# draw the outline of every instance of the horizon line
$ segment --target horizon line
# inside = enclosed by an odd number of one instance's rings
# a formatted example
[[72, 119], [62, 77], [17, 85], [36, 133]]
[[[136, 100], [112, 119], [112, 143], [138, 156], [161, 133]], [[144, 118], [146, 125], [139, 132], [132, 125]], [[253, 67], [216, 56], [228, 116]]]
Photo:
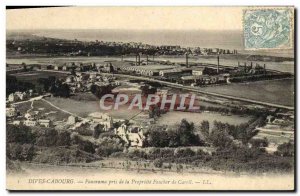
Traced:
[[44, 28], [38, 29], [40, 28], [34, 29], [26, 29], [28, 28], [20, 29], [7, 29], [6, 27], [6, 31], [22, 31], [20, 30], [28, 31], [45, 30], [115, 30], [122, 31], [120, 30], [127, 31], [219, 31], [217, 32], [224, 31], [244, 31], [241, 29], [225, 29], [221, 30], [217, 29], [125, 29], [119, 28], [121, 29], [115, 28], [79, 28], [61, 28], [63, 29], [57, 28]]

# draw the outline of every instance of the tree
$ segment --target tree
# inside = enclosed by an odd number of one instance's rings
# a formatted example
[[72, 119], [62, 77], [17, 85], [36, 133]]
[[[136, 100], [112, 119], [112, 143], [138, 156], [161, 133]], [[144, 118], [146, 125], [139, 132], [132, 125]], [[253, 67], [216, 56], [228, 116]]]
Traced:
[[178, 129], [178, 133], [180, 137], [180, 146], [189, 146], [197, 144], [199, 142], [199, 138], [194, 134], [194, 123], [189, 123], [186, 119], [182, 119], [181, 123], [180, 124]]
[[294, 156], [294, 148], [295, 148], [293, 143], [289, 142], [285, 143], [284, 143], [280, 145], [277, 147], [277, 151], [275, 153], [276, 155], [283, 156]]
[[153, 163], [155, 167], [160, 168], [162, 168], [163, 164], [163, 161], [160, 159], [156, 159]]
[[29, 127], [22, 125], [18, 126], [9, 124], [7, 124], [6, 131], [6, 135], [7, 143], [13, 143], [13, 142], [22, 144], [29, 143], [34, 143], [36, 138]]
[[210, 129], [209, 125], [209, 121], [205, 120], [201, 122], [200, 129], [201, 133], [207, 138], [209, 137], [209, 127]]
[[110, 85], [104, 86], [92, 85], [91, 88], [91, 92], [99, 98], [100, 98], [105, 95], [107, 94], [111, 94], [111, 90], [114, 88]]
[[96, 148], [96, 153], [97, 155], [107, 157], [114, 153], [118, 152], [122, 152], [124, 150], [124, 146], [125, 144], [123, 140], [117, 136], [113, 135], [110, 136], [102, 137], [98, 139], [98, 145], [99, 143], [97, 150]]
[[157, 147], [170, 147], [187, 146], [198, 145], [202, 145], [202, 141], [200, 139], [198, 135], [195, 135], [194, 130], [194, 125], [195, 124], [187, 122], [184, 118], [178, 126], [171, 127], [167, 130], [165, 130], [165, 128], [161, 126], [154, 126], [149, 129], [147, 134], [146, 134], [148, 139], [147, 142], [148, 142], [148, 146]]
[[187, 148], [183, 149], [179, 149], [176, 151], [175, 152], [175, 156], [179, 158], [188, 157], [196, 156], [195, 155], [196, 153], [192, 150], [190, 148]]
[[214, 126], [210, 134], [209, 139], [210, 141], [215, 147], [220, 148], [226, 148], [231, 146], [233, 142], [232, 138], [230, 136], [225, 129], [224, 126], [216, 121], [214, 122]]
[[264, 138], [259, 138], [255, 139], [253, 138], [248, 142], [253, 145], [251, 146], [253, 147], [257, 147], [255, 148], [263, 147], [267, 147], [268, 145], [268, 140], [265, 136]]
[[168, 146], [169, 142], [168, 133], [166, 131], [162, 130], [153, 130], [155, 131], [150, 131], [149, 135], [147, 136], [148, 140], [148, 142], [149, 146], [156, 147], [164, 147]]
[[71, 135], [69, 131], [62, 131], [58, 133], [57, 137], [56, 146], [69, 146], [71, 143], [71, 138], [70, 134]]
[[23, 144], [15, 143], [11, 143], [7, 145], [6, 149], [6, 153], [8, 158], [14, 160], [27, 161], [31, 161], [33, 158], [35, 154], [34, 151], [34, 146], [31, 144]]
[[149, 85], [144, 85], [140, 87], [142, 91], [142, 95], [144, 96], [148, 96], [150, 94], [155, 94], [157, 92], [157, 88], [153, 87]]
[[261, 116], [253, 121], [245, 124], [241, 124], [236, 130], [236, 138], [240, 140], [245, 144], [249, 142], [250, 139], [257, 135], [258, 131], [256, 128], [257, 127], [263, 126], [265, 123], [265, 116]]

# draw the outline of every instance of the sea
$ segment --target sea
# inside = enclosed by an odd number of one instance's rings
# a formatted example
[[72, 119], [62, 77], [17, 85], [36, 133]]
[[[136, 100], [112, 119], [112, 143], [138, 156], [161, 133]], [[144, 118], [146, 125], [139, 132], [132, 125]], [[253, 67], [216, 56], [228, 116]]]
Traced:
[[178, 45], [182, 47], [216, 48], [229, 49], [236, 49], [243, 53], [277, 56], [288, 57], [294, 57], [294, 52], [291, 48], [287, 50], [249, 51], [244, 50], [243, 39], [243, 32], [234, 30], [219, 31], [197, 30], [132, 30], [110, 29], [84, 29], [58, 30], [52, 29], [54, 30], [36, 30], [31, 34], [54, 38], [74, 40], [75, 39], [82, 41], [96, 41], [94, 40], [112, 42], [140, 42], [145, 44], [156, 45], [158, 46], [163, 45]]

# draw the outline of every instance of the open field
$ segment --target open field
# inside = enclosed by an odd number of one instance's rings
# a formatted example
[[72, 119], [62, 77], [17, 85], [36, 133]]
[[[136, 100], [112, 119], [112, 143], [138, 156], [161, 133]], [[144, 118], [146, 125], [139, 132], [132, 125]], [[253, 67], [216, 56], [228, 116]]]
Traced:
[[100, 109], [99, 105], [99, 101], [83, 100], [78, 101], [71, 98], [64, 98], [53, 97], [49, 98], [45, 99], [50, 102], [56, 106], [60, 108], [70, 112], [76, 114], [81, 117], [87, 117], [90, 113], [97, 112], [101, 112], [109, 114], [114, 119], [130, 119], [136, 115], [138, 115], [133, 119], [138, 120], [140, 116], [145, 116], [145, 114], [139, 110], [137, 109], [128, 110], [128, 106], [122, 106], [117, 110], [111, 110], [105, 111]]
[[251, 118], [250, 116], [246, 117], [242, 117], [237, 115], [226, 116], [219, 113], [207, 113], [209, 112], [201, 113], [194, 113], [182, 112], [172, 111], [174, 112], [169, 112], [161, 116], [158, 121], [158, 124], [164, 125], [170, 125], [178, 123], [183, 119], [185, 119], [198, 125], [204, 120], [205, 120], [209, 121], [210, 125], [213, 125], [213, 121], [215, 120], [220, 121], [224, 123], [227, 123], [237, 125], [248, 122]]
[[200, 89], [210, 92], [218, 93], [220, 94], [236, 96], [246, 98], [277, 104], [288, 106], [294, 106], [294, 79], [282, 79], [280, 80], [275, 80], [261, 81], [245, 83], [234, 83], [226, 85], [214, 86], [204, 87]]
[[69, 98], [50, 97], [45, 99], [50, 102], [56, 106], [62, 109], [70, 112], [76, 114], [81, 117], [87, 117], [89, 113], [95, 112], [99, 112], [99, 102], [97, 101], [82, 101], [84, 100], [79, 101]]
[[286, 143], [292, 140], [293, 137], [289, 136], [291, 135], [281, 135], [283, 134], [277, 135], [261, 132], [260, 132], [254, 137], [257, 138], [264, 138], [266, 137], [269, 143], [279, 144]]
[[31, 104], [33, 102], [26, 102], [19, 104], [16, 105], [16, 109], [23, 115], [30, 109], [33, 111], [39, 111], [39, 117], [42, 118], [46, 118], [52, 121], [60, 121], [65, 120], [68, 118], [69, 114], [67, 114], [59, 110], [58, 110], [42, 100], [36, 100], [38, 101], [34, 101], [32, 105], [34, 107], [31, 109]]
[[51, 76], [55, 76], [57, 78], [63, 78], [67, 76], [67, 74], [63, 73], [50, 72], [36, 71], [32, 71], [28, 72], [23, 72], [12, 74], [9, 75], [15, 76], [18, 80], [26, 82], [29, 82], [36, 83], [39, 78], [47, 78]]
[[[85, 100], [78, 101], [71, 98], [64, 98], [52, 97], [45, 100], [47, 100], [58, 107], [59, 107], [72, 113], [74, 113], [82, 117], [87, 117], [89, 113], [96, 112], [103, 112], [107, 113], [115, 119], [130, 119], [134, 116], [134, 120], [139, 121], [144, 118], [148, 118], [147, 112], [142, 112], [136, 108], [129, 110], [127, 105], [121, 106], [118, 110], [114, 110], [102, 111], [99, 106], [99, 101], [95, 101]], [[250, 117], [243, 117], [236, 115], [228, 116], [222, 115], [219, 113], [194, 113], [180, 112], [172, 111], [174, 112], [169, 112], [161, 116], [158, 121], [158, 124], [170, 124], [179, 123], [183, 117], [189, 121], [193, 121], [195, 123], [199, 123], [203, 120], [207, 120], [212, 124], [214, 120], [218, 120], [223, 122], [227, 122], [231, 124], [238, 124], [246, 122], [252, 118]]]

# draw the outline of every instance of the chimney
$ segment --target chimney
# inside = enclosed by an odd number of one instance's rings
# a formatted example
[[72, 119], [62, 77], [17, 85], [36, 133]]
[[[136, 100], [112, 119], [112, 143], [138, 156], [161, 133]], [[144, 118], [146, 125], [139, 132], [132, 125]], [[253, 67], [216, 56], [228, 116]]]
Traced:
[[252, 70], [253, 67], [253, 62], [251, 60], [251, 65], [250, 66]]
[[186, 67], [189, 68], [188, 59], [188, 53], [185, 54], [186, 58]]
[[219, 72], [219, 56], [217, 56], [217, 75]]
[[247, 66], [247, 63], [245, 61], [244, 66], [244, 71], [247, 72], [246, 70]]
[[139, 66], [141, 62], [140, 59], [141, 54], [139, 52], [138, 57], [138, 64]]
[[136, 54], [135, 58], [136, 56], [135, 64], [137, 65], [138, 56]]
[[147, 66], [148, 64], [148, 56], [147, 54], [146, 61]]

